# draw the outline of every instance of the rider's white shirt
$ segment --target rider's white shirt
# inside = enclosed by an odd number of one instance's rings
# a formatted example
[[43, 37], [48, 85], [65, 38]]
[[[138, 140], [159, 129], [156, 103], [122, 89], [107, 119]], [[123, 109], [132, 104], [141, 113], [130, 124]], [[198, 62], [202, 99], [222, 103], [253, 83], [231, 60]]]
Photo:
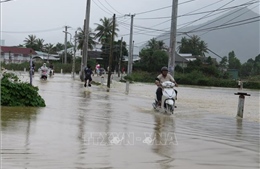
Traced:
[[44, 66], [46, 67], [42, 66], [40, 69], [43, 71], [48, 71], [48, 67]]
[[170, 81], [175, 82], [174, 78], [168, 73], [165, 77], [161, 74], [156, 77], [160, 80], [160, 83], [162, 83], [166, 81]]

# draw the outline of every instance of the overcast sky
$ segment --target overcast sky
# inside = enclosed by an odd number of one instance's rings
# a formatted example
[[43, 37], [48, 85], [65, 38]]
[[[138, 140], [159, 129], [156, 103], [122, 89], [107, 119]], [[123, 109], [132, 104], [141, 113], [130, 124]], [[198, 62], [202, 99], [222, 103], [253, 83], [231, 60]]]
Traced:
[[[4, 3], [1, 3], [1, 39], [5, 39], [5, 45], [7, 46], [23, 44], [23, 40], [31, 34], [36, 35], [37, 38], [41, 38], [45, 40], [45, 43], [52, 43], [56, 44], [57, 42], [64, 43], [64, 26], [66, 25], [71, 27], [68, 31], [73, 35], [77, 27], [83, 27], [83, 23], [85, 16], [86, 0], [15, 0]], [[171, 7], [143, 14], [137, 14], [143, 12], [165, 7], [172, 5], [172, 0], [92, 0], [91, 5], [90, 28], [95, 29], [95, 23], [99, 23], [100, 18], [107, 17], [112, 17], [114, 12], [118, 18], [120, 30], [116, 39], [120, 39], [122, 34], [125, 41], [129, 44], [129, 39], [130, 17], [118, 17], [128, 13], [135, 14], [134, 25], [152, 28], [154, 29], [167, 30], [170, 26], [170, 18], [150, 19], [148, 18], [171, 17]], [[179, 0], [178, 15], [182, 15], [214, 3], [215, 4], [195, 12], [202, 12], [217, 9], [226, 4], [225, 8], [245, 3], [252, 0]], [[149, 35], [135, 34], [133, 38], [136, 46], [141, 45], [145, 41], [151, 39], [154, 35], [158, 35], [163, 32], [149, 32]], [[179, 17], [177, 23], [180, 25], [187, 22], [196, 20], [206, 14], [196, 15], [183, 17]], [[215, 15], [210, 18], [205, 19], [192, 23], [194, 25], [201, 23], [218, 16], [219, 15]], [[255, 12], [259, 13], [259, 7], [255, 4], [250, 6]], [[134, 27], [134, 32], [141, 31], [135, 28]], [[123, 24], [119, 22], [125, 22]]]

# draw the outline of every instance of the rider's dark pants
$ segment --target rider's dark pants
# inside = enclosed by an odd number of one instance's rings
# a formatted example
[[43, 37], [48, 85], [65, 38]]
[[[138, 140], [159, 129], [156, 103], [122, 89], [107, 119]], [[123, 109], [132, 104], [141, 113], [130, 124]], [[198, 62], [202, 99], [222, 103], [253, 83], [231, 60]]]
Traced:
[[[162, 95], [162, 88], [160, 87], [158, 87], [156, 91], [156, 93], [157, 101], [161, 101]], [[177, 90], [174, 89], [176, 94], [177, 97], [177, 92], [178, 94]]]
[[161, 101], [162, 95], [162, 88], [160, 87], [158, 87], [156, 91], [156, 93], [157, 101]]

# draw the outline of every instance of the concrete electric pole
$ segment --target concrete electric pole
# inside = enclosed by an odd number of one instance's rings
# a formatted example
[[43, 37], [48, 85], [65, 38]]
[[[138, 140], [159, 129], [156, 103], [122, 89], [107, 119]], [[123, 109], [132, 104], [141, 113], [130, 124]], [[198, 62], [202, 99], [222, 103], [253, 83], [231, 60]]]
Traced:
[[68, 31], [67, 33], [68, 26], [65, 26], [65, 32], [64, 30], [65, 35], [65, 39], [64, 46], [65, 46], [64, 53], [64, 62], [66, 65], [67, 61], [67, 35]]
[[175, 56], [176, 42], [177, 23], [177, 15], [178, 11], [177, 13], [178, 7], [178, 0], [173, 0], [172, 3], [172, 9], [171, 26], [170, 42], [169, 53], [169, 59], [168, 63], [169, 73], [174, 77], [175, 60]]
[[118, 64], [118, 77], [120, 77], [121, 65], [122, 59], [123, 55], [122, 57], [123, 50], [122, 52], [123, 42], [123, 37], [121, 37], [120, 51], [120, 55], [118, 61], [119, 61]]
[[76, 55], [77, 41], [77, 31], [75, 31], [74, 42], [74, 49], [73, 62], [72, 68], [73, 78], [75, 78], [75, 63]]
[[130, 34], [129, 47], [129, 51], [128, 62], [128, 66], [127, 73], [129, 76], [132, 72], [131, 67], [133, 58], [132, 54], [133, 56], [132, 52], [133, 40], [132, 41], [133, 37], [133, 19], [135, 15], [130, 15], [130, 14], [126, 16], [131, 16], [131, 21], [130, 30]]
[[87, 0], [86, 9], [85, 21], [84, 26], [84, 38], [83, 53], [83, 61], [81, 69], [81, 75], [84, 80], [84, 69], [87, 65], [88, 53], [88, 42], [89, 28], [90, 12], [91, 0]]
[[115, 31], [115, 13], [113, 16], [113, 27], [112, 34], [110, 40], [110, 50], [109, 65], [108, 76], [107, 83], [107, 87], [108, 87], [107, 91], [109, 91], [111, 78], [112, 63], [113, 59], [113, 46]]

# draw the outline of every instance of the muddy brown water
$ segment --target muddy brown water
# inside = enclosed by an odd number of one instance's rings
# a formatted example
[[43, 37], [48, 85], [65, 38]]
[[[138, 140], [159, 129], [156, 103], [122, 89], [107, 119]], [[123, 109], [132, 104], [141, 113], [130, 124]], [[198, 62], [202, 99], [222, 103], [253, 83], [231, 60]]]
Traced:
[[[243, 90], [252, 95], [245, 99], [244, 120], [236, 118], [236, 113], [238, 101], [238, 96], [234, 95], [237, 89], [226, 88], [181, 86], [177, 87], [178, 93], [177, 108], [174, 115], [166, 115], [153, 111], [152, 104], [156, 87], [152, 84], [136, 83], [130, 85], [130, 93], [126, 96], [124, 83], [112, 81], [110, 92], [107, 92], [105, 86], [93, 86], [89, 88], [84, 88], [83, 83], [78, 80], [72, 79], [70, 75], [57, 74], [46, 81], [40, 81], [36, 73], [33, 79], [34, 85], [39, 87], [39, 93], [45, 99], [47, 107], [41, 108], [1, 107], [1, 168], [6, 169], [84, 169], [88, 168], [103, 169], [168, 169], [172, 168], [181, 169], [191, 168], [196, 169], [224, 169], [259, 168], [259, 90]], [[23, 80], [28, 81], [27, 73], [18, 74]], [[101, 77], [95, 77], [94, 80], [99, 81]]]

